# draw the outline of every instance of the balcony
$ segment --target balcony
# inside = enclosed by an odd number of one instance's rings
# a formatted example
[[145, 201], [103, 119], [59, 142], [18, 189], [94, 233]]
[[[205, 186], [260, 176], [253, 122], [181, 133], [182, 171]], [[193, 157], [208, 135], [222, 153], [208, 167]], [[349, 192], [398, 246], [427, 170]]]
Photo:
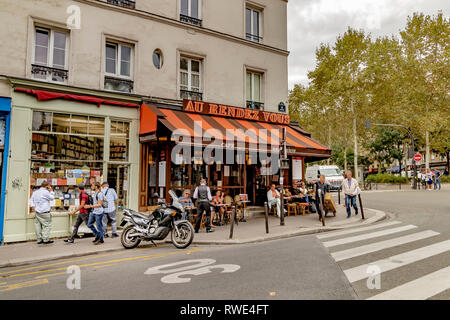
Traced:
[[246, 38], [247, 40], [259, 43], [261, 43], [263, 38], [257, 35], [249, 34], [251, 33], [246, 33]]
[[68, 70], [56, 68], [45, 66], [34, 64], [32, 64], [32, 67], [31, 72], [35, 78], [39, 79], [48, 80], [59, 82], [65, 82], [68, 78]]
[[194, 18], [186, 15], [180, 14], [180, 21], [183, 22], [187, 23], [201, 27], [202, 25], [202, 20], [200, 19]]
[[180, 95], [181, 99], [187, 99], [191, 100], [202, 101], [203, 99], [203, 95], [201, 92], [184, 90], [180, 89]]
[[108, 76], [105, 76], [104, 83], [104, 89], [106, 90], [122, 92], [127, 93], [131, 93], [133, 89], [133, 81], [125, 79], [120, 78], [116, 78]]
[[107, 3], [110, 4], [122, 7], [131, 9], [135, 9], [135, 1], [127, 0], [107, 0]]
[[250, 109], [259, 110], [263, 111], [264, 109], [264, 103], [252, 101], [246, 101], [246, 107]]

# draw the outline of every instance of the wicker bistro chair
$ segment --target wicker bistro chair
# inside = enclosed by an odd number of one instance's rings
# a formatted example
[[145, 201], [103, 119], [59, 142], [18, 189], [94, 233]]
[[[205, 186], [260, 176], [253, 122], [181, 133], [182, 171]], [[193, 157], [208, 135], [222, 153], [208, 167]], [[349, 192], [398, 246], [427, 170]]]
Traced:
[[305, 213], [310, 214], [309, 208], [309, 204], [307, 203], [297, 203], [297, 205], [298, 213], [302, 212], [302, 215], [305, 216]]
[[232, 214], [232, 212], [233, 198], [230, 196], [228, 195], [224, 197], [224, 203], [225, 205], [224, 210], [225, 208], [224, 216], [224, 220], [225, 224], [228, 224], [230, 222]]
[[295, 217], [297, 214], [297, 204], [295, 203], [287, 203], [287, 215], [290, 216], [291, 210], [294, 214]]
[[238, 220], [243, 218], [243, 205], [238, 194], [234, 197], [234, 201], [236, 208], [236, 216]]

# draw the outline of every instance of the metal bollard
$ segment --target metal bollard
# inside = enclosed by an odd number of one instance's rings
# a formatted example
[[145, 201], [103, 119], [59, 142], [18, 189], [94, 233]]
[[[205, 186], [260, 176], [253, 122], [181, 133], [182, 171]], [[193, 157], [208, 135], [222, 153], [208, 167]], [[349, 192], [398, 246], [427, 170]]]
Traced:
[[266, 202], [264, 203], [265, 211], [265, 221], [266, 233], [269, 233], [268, 215], [268, 203]]
[[338, 190], [338, 204], [341, 204], [340, 189], [339, 187]]
[[235, 206], [232, 206], [232, 214], [230, 226], [230, 232], [229, 239], [232, 239], [233, 238], [234, 224], [234, 223], [236, 219], [236, 213]]
[[363, 220], [365, 219], [364, 215], [364, 211], [362, 203], [361, 196], [362, 195], [358, 194], [358, 197], [361, 210], [361, 215]]

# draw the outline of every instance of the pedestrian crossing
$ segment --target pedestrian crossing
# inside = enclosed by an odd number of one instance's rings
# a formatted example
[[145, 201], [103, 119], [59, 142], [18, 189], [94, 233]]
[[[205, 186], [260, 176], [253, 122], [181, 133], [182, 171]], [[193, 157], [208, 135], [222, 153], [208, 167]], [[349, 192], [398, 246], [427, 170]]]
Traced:
[[[395, 220], [369, 226], [329, 232], [316, 236], [329, 251], [332, 258], [339, 264], [350, 283], [354, 286], [356, 292], [360, 291], [362, 298], [373, 300], [409, 299], [416, 300], [429, 299], [442, 293], [450, 293], [450, 264], [445, 259], [450, 252], [450, 240], [440, 237], [440, 233], [432, 230], [420, 230], [416, 225], [404, 224], [400, 221]], [[380, 283], [379, 287], [374, 288], [369, 282], [373, 283], [377, 276]]]

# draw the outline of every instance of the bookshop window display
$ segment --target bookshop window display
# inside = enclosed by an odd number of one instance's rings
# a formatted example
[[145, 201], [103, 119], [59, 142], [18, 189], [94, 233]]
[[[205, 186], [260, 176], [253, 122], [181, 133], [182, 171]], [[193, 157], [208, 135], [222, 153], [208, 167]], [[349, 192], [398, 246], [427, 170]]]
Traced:
[[[30, 192], [39, 187], [44, 180], [51, 184], [55, 192], [55, 200], [52, 204], [52, 212], [66, 212], [72, 207], [79, 205], [78, 194], [76, 186], [83, 182], [87, 187], [88, 193], [92, 182], [102, 182], [104, 177], [103, 171], [104, 165], [105, 118], [71, 114], [65, 114], [49, 112], [33, 111], [32, 135], [31, 168], [30, 181], [31, 185]], [[127, 161], [128, 156], [128, 123], [120, 123], [121, 132], [117, 131], [116, 126], [117, 122], [111, 121], [110, 160]], [[126, 201], [127, 183], [123, 181], [128, 175], [128, 167], [108, 164], [108, 180], [111, 180], [111, 187], [120, 187], [116, 189], [122, 202]], [[115, 134], [122, 134], [116, 138]]]

